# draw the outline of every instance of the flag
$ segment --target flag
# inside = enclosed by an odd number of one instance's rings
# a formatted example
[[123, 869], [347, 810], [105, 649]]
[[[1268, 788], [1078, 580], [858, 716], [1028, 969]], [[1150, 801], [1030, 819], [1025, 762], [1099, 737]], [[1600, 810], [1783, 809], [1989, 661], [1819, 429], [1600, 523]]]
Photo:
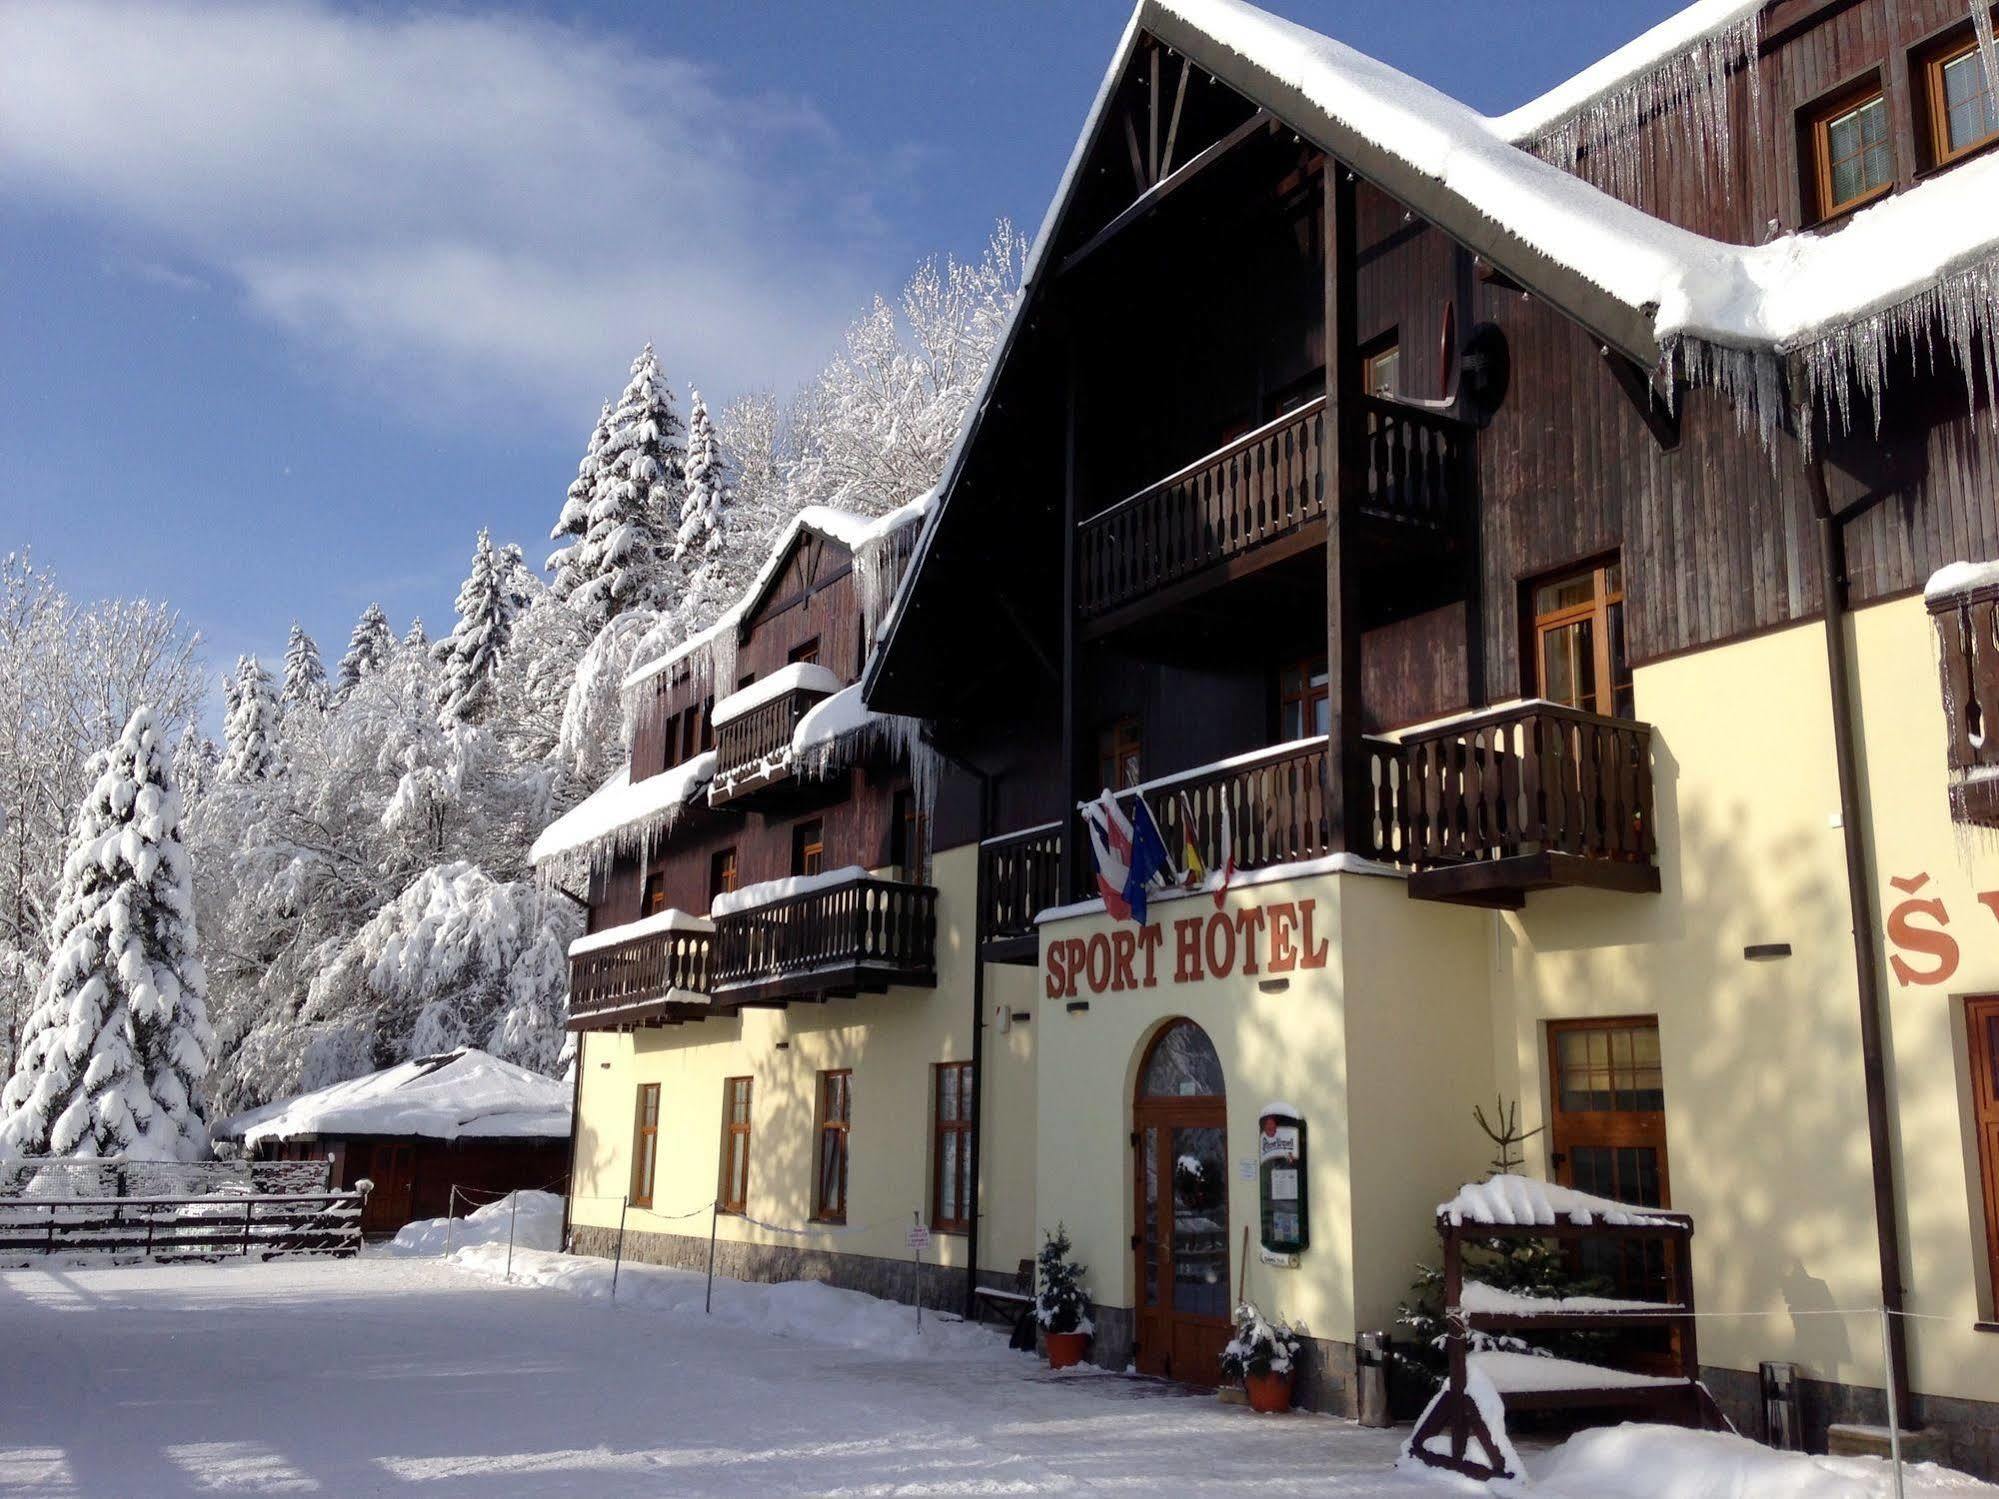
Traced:
[[1128, 817], [1107, 789], [1099, 797], [1081, 808], [1097, 870], [1097, 884], [1108, 913], [1116, 919], [1146, 921], [1148, 888], [1154, 878], [1171, 865], [1164, 841], [1142, 797], [1135, 799], [1133, 816]]
[[1217, 911], [1224, 909], [1226, 894], [1236, 869], [1230, 819], [1227, 805], [1224, 801], [1221, 813], [1220, 837], [1215, 874], [1219, 877], [1212, 893]]
[[1183, 848], [1182, 881], [1189, 890], [1199, 888], [1206, 880], [1208, 871], [1195, 842], [1194, 833], [1195, 820], [1189, 799], [1184, 792], [1179, 795], [1180, 818]]

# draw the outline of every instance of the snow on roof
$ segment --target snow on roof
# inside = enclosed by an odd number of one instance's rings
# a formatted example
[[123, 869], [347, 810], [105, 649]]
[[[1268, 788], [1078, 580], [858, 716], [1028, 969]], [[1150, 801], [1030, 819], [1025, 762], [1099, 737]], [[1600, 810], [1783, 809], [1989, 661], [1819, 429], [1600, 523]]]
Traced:
[[1490, 120], [1495, 133], [1515, 142], [1531, 141], [1605, 96], [1633, 86], [1712, 34], [1757, 17], [1767, 0], [1697, 0], [1583, 70], [1512, 111]]
[[795, 690], [815, 691], [830, 695], [840, 692], [844, 684], [835, 672], [816, 662], [793, 662], [719, 700], [712, 710], [710, 722], [716, 729]]
[[875, 518], [827, 506], [806, 506], [796, 513], [775, 538], [760, 570], [738, 599], [707, 627], [684, 640], [668, 652], [630, 671], [622, 684], [627, 691], [708, 647], [729, 632], [739, 628], [751, 607], [777, 575], [801, 531], [810, 529], [857, 551], [928, 515], [938, 494], [934, 488], [895, 509]]
[[1438, 1214], [1454, 1224], [1527, 1225], [1553, 1225], [1564, 1221], [1578, 1226], [1600, 1222], [1624, 1226], [1645, 1225], [1680, 1226], [1683, 1219], [1587, 1194], [1562, 1185], [1518, 1175], [1500, 1175], [1483, 1182], [1464, 1185], [1453, 1199], [1439, 1206]]
[[228, 1118], [212, 1131], [220, 1139], [241, 1140], [246, 1147], [309, 1136], [372, 1135], [435, 1138], [567, 1138], [571, 1129], [571, 1090], [568, 1084], [530, 1071], [476, 1049], [466, 1048], [419, 1059]]
[[715, 925], [709, 919], [674, 908], [668, 908], [637, 920], [587, 934], [574, 940], [566, 951], [571, 958], [595, 951], [616, 946], [648, 936], [668, 932], [711, 934]]
[[657, 826], [669, 823], [715, 776], [716, 754], [711, 749], [665, 771], [631, 784], [628, 765], [621, 768], [588, 797], [545, 829], [530, 848], [530, 863], [537, 865], [569, 855], [595, 851], [624, 840], [641, 841]]

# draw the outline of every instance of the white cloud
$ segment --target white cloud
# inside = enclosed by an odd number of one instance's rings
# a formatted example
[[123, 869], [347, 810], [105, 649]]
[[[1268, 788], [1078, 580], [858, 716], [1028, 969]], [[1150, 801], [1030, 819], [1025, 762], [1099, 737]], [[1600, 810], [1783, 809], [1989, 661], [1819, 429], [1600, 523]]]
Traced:
[[119, 240], [235, 287], [251, 310], [400, 400], [439, 382], [471, 404], [532, 405], [583, 428], [641, 341], [655, 339], [672, 374], [715, 390], [798, 378], [818, 361], [886, 258], [869, 176], [815, 110], [794, 100], [729, 92], [713, 72], [673, 57], [639, 54], [629, 41], [513, 16], [347, 14], [316, 4], [190, 5], [177, 0], [0, 1], [0, 192], [99, 219]]

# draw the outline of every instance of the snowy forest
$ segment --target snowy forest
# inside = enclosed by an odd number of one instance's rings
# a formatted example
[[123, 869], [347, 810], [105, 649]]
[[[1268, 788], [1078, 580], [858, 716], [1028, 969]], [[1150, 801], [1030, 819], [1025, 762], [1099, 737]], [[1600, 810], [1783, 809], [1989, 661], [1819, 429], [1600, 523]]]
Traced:
[[327, 651], [296, 623], [273, 622], [270, 655], [244, 656], [220, 671], [222, 742], [205, 732], [218, 666], [170, 600], [77, 602], [24, 552], [0, 559], [0, 986], [9, 1079], [0, 1098], [0, 1154], [203, 1154], [207, 1120], [463, 1043], [550, 1074], [563, 1067], [568, 945], [584, 924], [577, 895], [535, 879], [526, 856], [536, 834], [621, 764], [630, 728], [619, 683], [630, 668], [713, 621], [757, 572], [775, 535], [807, 504], [881, 515], [934, 485], [1019, 294], [1027, 242], [1004, 220], [974, 260], [930, 260], [850, 326], [838, 354], [798, 393], [748, 392], [714, 411], [646, 346], [591, 425], [573, 483], [551, 498], [549, 539], [467, 538], [469, 564], [448, 630], [395, 624], [365, 599], [348, 639]]

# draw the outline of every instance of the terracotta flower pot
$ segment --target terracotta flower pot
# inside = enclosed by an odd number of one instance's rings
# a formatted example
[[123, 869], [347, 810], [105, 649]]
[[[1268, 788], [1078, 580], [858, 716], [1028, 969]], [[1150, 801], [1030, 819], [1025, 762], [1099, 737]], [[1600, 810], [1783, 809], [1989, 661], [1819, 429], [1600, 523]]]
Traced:
[[1271, 1372], [1261, 1374], [1249, 1373], [1245, 1380], [1249, 1402], [1252, 1409], [1260, 1413], [1285, 1413], [1292, 1407], [1292, 1374]]
[[1088, 1344], [1088, 1334], [1078, 1332], [1060, 1333], [1050, 1332], [1044, 1335], [1049, 1366], [1056, 1370], [1080, 1364]]

